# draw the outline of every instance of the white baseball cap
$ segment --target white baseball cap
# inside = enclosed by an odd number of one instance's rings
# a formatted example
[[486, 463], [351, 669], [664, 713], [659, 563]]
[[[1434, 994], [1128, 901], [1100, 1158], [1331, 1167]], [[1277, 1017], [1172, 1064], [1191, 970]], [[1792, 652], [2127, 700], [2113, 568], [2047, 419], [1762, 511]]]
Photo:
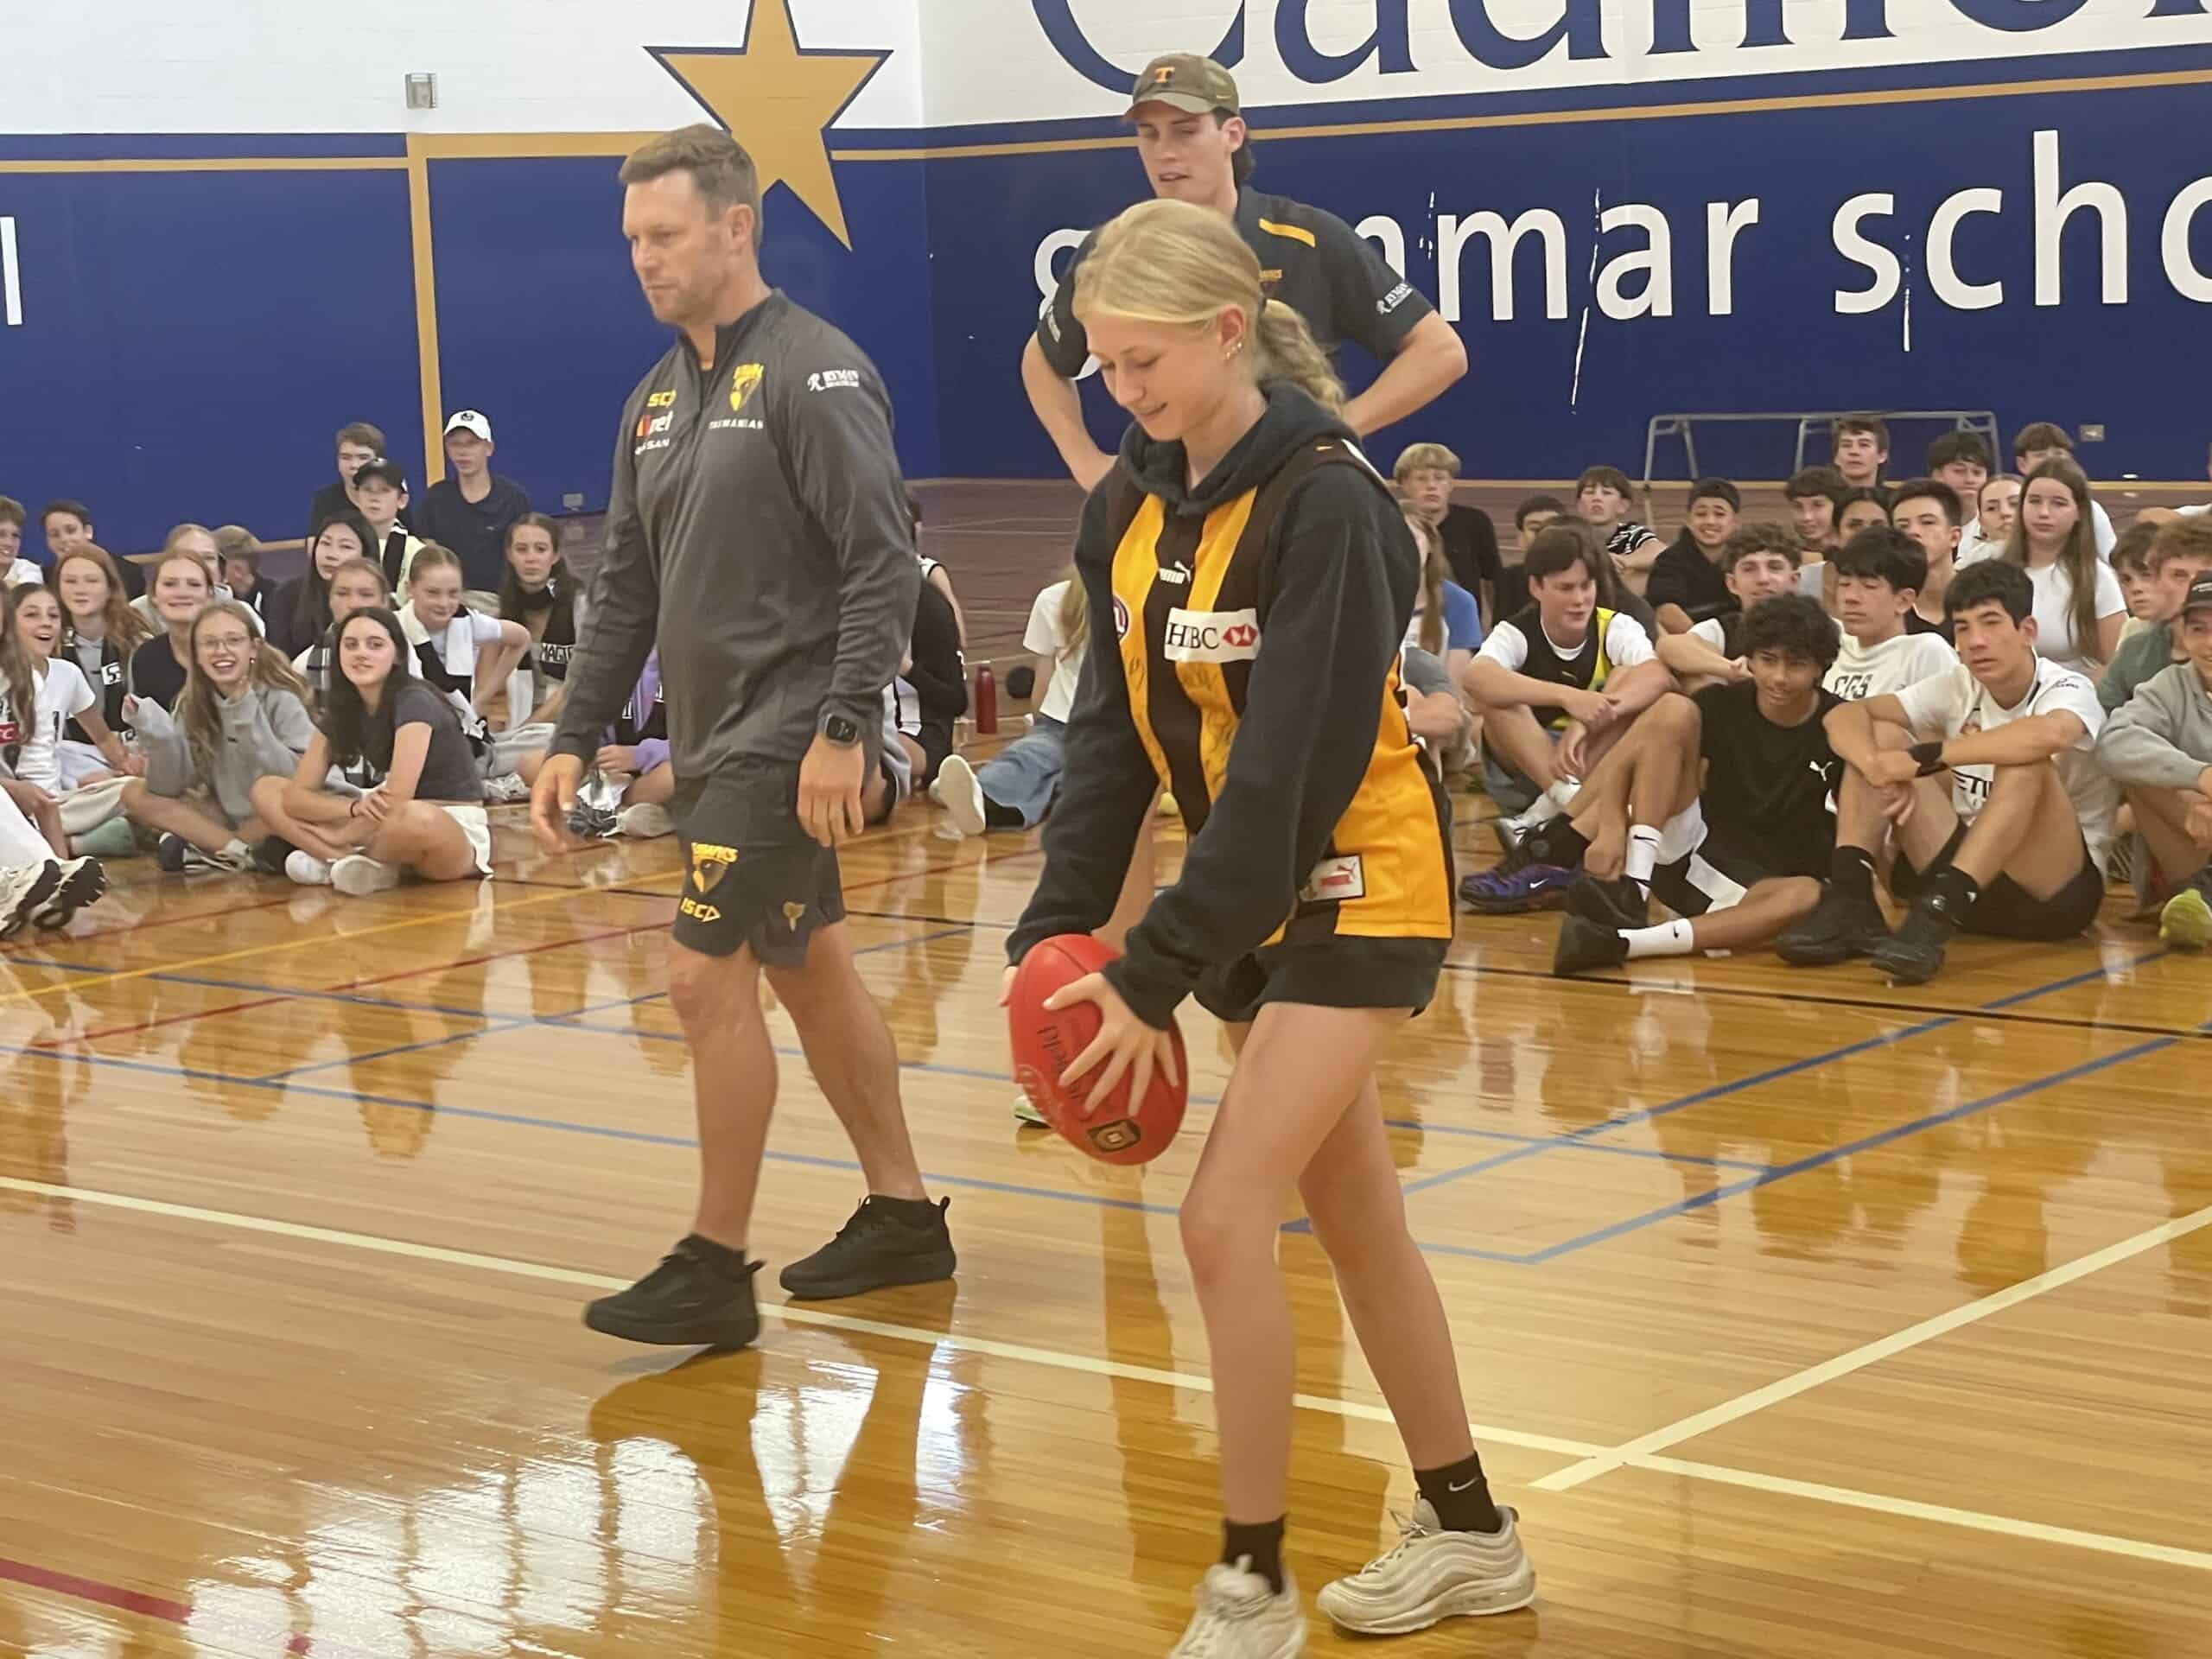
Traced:
[[446, 424], [444, 432], [447, 436], [458, 430], [467, 430], [486, 442], [493, 442], [493, 434], [488, 417], [475, 410], [464, 410], [453, 415]]

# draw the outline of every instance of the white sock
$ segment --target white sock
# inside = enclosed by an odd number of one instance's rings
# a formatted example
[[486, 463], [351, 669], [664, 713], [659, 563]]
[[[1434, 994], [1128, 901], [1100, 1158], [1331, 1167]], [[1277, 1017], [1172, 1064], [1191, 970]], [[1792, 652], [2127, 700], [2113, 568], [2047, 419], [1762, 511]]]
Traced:
[[1694, 949], [1691, 922], [1686, 918], [1641, 929], [1624, 931], [1629, 960], [1646, 957], [1690, 955]]
[[1562, 779], [1556, 781], [1537, 798], [1531, 806], [1518, 816], [1518, 821], [1525, 829], [1533, 829], [1560, 817], [1568, 810], [1580, 787], [1579, 782]]
[[1648, 892], [1656, 867], [1662, 834], [1658, 829], [1646, 824], [1636, 824], [1630, 828], [1624, 859], [1624, 875]]

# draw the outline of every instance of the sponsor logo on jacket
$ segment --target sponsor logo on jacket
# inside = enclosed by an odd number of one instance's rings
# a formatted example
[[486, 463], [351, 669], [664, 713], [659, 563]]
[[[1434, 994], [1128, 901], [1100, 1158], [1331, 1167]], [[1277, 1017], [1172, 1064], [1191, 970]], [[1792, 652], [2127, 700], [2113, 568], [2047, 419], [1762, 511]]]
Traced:
[[1218, 664], [1253, 660], [1258, 654], [1261, 635], [1256, 610], [1249, 608], [1227, 612], [1195, 612], [1179, 607], [1170, 611], [1163, 634], [1164, 654], [1169, 661]]

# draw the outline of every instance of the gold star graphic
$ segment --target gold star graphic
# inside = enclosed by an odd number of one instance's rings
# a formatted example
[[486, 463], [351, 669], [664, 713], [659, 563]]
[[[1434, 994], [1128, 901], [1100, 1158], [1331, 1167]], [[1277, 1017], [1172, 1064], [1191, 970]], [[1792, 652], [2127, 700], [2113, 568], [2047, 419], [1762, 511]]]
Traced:
[[753, 0], [744, 48], [715, 49], [646, 48], [744, 146], [755, 162], [762, 193], [781, 181], [849, 249], [852, 245], [829, 151], [827, 132], [890, 54], [887, 52], [849, 53], [804, 49], [798, 41], [788, 0]]

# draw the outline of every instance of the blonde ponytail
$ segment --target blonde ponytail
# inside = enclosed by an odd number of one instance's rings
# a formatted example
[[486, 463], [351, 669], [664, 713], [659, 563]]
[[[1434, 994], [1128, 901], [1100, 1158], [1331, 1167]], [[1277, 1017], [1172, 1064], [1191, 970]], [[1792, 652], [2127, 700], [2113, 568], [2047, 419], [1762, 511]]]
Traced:
[[1062, 579], [1065, 584], [1058, 611], [1058, 623], [1065, 644], [1064, 650], [1065, 655], [1080, 657], [1087, 645], [1090, 619], [1088, 598], [1078, 569], [1071, 563]]
[[1247, 319], [1252, 341], [1251, 360], [1255, 379], [1287, 379], [1335, 414], [1345, 402], [1344, 390], [1306, 322], [1292, 307], [1264, 297], [1258, 257], [1223, 214], [1185, 202], [1156, 198], [1124, 211], [1100, 232], [1090, 255], [1077, 270], [1074, 311], [1080, 321], [1103, 316], [1206, 331], [1215, 328], [1223, 312], [1236, 308]]

